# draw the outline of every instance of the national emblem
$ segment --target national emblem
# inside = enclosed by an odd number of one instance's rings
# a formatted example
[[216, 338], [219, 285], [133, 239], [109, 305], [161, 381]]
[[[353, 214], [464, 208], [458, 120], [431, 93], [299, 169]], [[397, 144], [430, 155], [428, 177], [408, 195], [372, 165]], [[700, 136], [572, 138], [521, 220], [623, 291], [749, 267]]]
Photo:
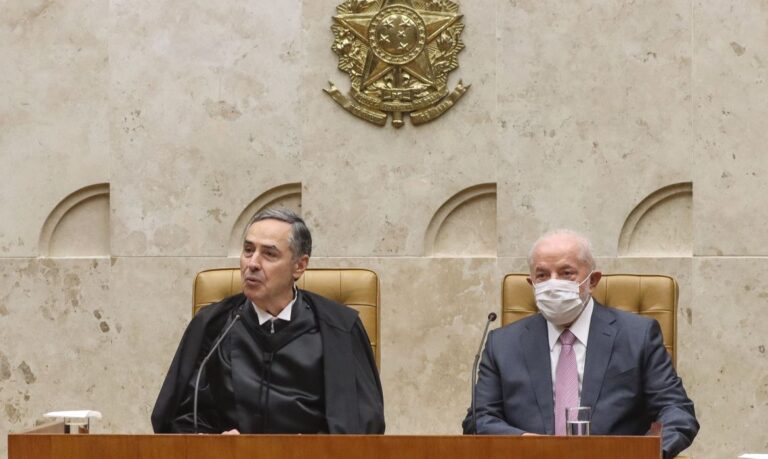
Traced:
[[463, 28], [457, 4], [449, 0], [345, 0], [337, 9], [332, 28], [335, 39], [332, 49], [339, 57], [339, 69], [349, 74], [351, 81], [350, 97], [344, 96], [332, 82], [326, 92], [340, 105], [352, 114], [377, 125], [385, 126], [388, 114], [392, 112], [392, 125], [399, 128], [403, 125], [403, 113], [408, 113], [413, 124], [418, 125], [435, 119], [453, 106], [469, 87], [460, 81], [450, 94], [447, 87], [447, 74], [458, 67], [457, 54], [465, 47], [459, 38]]

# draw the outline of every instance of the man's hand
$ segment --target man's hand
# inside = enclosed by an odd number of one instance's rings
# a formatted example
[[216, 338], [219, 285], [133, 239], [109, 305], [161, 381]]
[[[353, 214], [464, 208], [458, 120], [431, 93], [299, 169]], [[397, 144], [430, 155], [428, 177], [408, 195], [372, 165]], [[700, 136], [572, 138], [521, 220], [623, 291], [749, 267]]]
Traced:
[[523, 433], [522, 436], [541, 436], [541, 434], [531, 433], [525, 432], [527, 433]]
[[222, 432], [223, 435], [238, 435], [241, 433], [236, 429], [232, 429], [227, 431]]

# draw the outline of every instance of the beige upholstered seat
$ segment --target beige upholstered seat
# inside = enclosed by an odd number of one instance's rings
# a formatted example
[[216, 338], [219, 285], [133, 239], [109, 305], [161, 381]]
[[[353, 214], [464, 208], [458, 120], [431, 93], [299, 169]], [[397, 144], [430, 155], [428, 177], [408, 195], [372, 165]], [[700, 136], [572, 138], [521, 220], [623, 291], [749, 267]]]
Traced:
[[[676, 313], [678, 297], [678, 284], [672, 277], [657, 275], [635, 275], [611, 274], [604, 275], [593, 292], [594, 298], [602, 304], [656, 319], [661, 327], [665, 346], [673, 361], [676, 366]], [[537, 312], [532, 286], [525, 281], [529, 274], [509, 274], [504, 278], [502, 290], [502, 326], [511, 323]]]
[[[297, 283], [298, 288], [310, 291], [353, 308], [359, 312], [363, 324], [370, 339], [377, 365], [380, 365], [380, 350], [378, 345], [379, 329], [379, 287], [378, 278], [375, 272], [363, 269], [307, 269]], [[240, 272], [237, 268], [210, 269], [198, 273], [194, 281], [193, 298], [193, 316], [202, 308], [242, 291]]]

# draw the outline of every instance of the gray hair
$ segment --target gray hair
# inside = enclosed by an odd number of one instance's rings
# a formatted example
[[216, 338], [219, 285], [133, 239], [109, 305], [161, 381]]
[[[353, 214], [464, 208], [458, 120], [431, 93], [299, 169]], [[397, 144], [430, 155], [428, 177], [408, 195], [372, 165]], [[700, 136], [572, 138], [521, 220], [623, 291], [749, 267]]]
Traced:
[[267, 208], [256, 213], [250, 220], [246, 226], [245, 233], [256, 222], [269, 219], [280, 221], [291, 224], [291, 234], [289, 240], [289, 244], [295, 260], [305, 255], [310, 256], [312, 248], [312, 241], [311, 234], [303, 219], [291, 210], [283, 208]]
[[543, 242], [557, 236], [568, 236], [573, 238], [579, 247], [579, 259], [590, 267], [591, 270], [596, 269], [596, 264], [592, 254], [592, 250], [590, 241], [582, 235], [574, 231], [567, 229], [558, 229], [546, 233], [537, 239], [532, 245], [527, 258], [529, 270], [533, 268], [533, 255], [538, 246]]

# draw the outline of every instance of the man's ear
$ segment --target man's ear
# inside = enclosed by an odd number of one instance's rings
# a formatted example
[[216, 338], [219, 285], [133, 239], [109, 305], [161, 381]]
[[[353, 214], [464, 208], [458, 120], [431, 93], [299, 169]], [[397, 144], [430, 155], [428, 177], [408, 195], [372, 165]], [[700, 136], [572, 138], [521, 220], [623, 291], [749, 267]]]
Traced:
[[303, 274], [307, 268], [309, 260], [309, 256], [305, 254], [300, 257], [296, 262], [294, 268], [293, 275], [294, 281], [297, 281]]
[[526, 281], [530, 284], [529, 285], [533, 286], [533, 283], [531, 277], [526, 277]]
[[602, 272], [598, 271], [595, 271], [591, 274], [590, 279], [590, 289], [594, 289], [597, 285], [602, 277]]

